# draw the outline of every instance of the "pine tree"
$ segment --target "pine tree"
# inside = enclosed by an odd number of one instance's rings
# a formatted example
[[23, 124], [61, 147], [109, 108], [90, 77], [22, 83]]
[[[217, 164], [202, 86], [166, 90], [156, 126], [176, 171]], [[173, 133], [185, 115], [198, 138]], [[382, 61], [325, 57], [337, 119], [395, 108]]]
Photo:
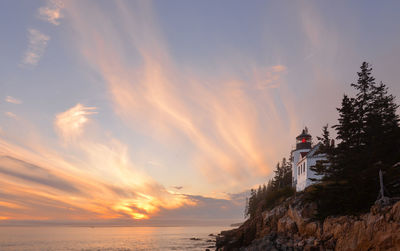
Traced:
[[357, 146], [355, 144], [357, 141], [354, 136], [358, 133], [358, 124], [357, 126], [358, 121], [356, 115], [354, 107], [355, 101], [353, 98], [350, 98], [346, 95], [344, 95], [342, 100], [341, 107], [337, 109], [339, 113], [339, 124], [333, 126], [337, 133], [337, 138], [340, 142], [337, 147], [344, 150], [348, 150]]
[[325, 156], [325, 159], [317, 161], [316, 165], [315, 166], [311, 166], [310, 169], [315, 172], [316, 175], [321, 176], [318, 178], [310, 178], [311, 181], [320, 181], [326, 176], [322, 176], [327, 174], [331, 161], [333, 155], [334, 145], [330, 136], [330, 133], [328, 129], [329, 125], [327, 123], [322, 129], [322, 135], [317, 137], [318, 140], [320, 145], [317, 154]]
[[367, 150], [373, 155], [370, 157], [389, 165], [394, 164], [398, 159], [400, 146], [398, 141], [399, 135], [399, 117], [396, 112], [398, 105], [394, 103], [394, 95], [388, 95], [387, 87], [381, 82], [379, 86], [375, 86], [371, 92], [373, 99], [368, 110], [369, 110], [369, 115], [366, 119], [365, 132], [368, 137], [366, 139], [366, 143], [370, 146]]
[[372, 69], [367, 62], [363, 62], [361, 67], [361, 71], [357, 73], [359, 78], [357, 82], [350, 85], [355, 88], [358, 92], [353, 100], [354, 104], [353, 105], [354, 111], [353, 115], [356, 120], [355, 122], [355, 126], [353, 129], [352, 136], [355, 140], [356, 145], [360, 150], [367, 145], [366, 139], [367, 137], [367, 133], [366, 129], [367, 123], [367, 119], [371, 112], [371, 106], [374, 101], [374, 97], [373, 92], [376, 86], [375, 78], [371, 75], [372, 73]]
[[[394, 96], [388, 94], [387, 87], [381, 83], [377, 85], [372, 74], [372, 68], [364, 61], [358, 74], [358, 82], [350, 85], [358, 91], [354, 99], [344, 95], [341, 106], [338, 110], [339, 114], [339, 123], [333, 127], [336, 131], [339, 143], [336, 148], [327, 149], [323, 147], [329, 161], [330, 165], [316, 165], [315, 170], [319, 174], [323, 174], [322, 182], [316, 185], [311, 194], [312, 198], [317, 201], [319, 208], [319, 216], [323, 217], [334, 214], [356, 213], [366, 211], [374, 202], [377, 196], [379, 187], [378, 174], [380, 168], [384, 171], [384, 180], [388, 181], [389, 186], [400, 179], [400, 171], [393, 165], [400, 161], [400, 138], [399, 117], [396, 113], [398, 106], [394, 101]], [[321, 143], [326, 146], [328, 135], [324, 128]]]
[[328, 129], [329, 125], [327, 123], [322, 129], [322, 133], [321, 137], [319, 136], [317, 136], [317, 138], [321, 144], [319, 151], [320, 152], [324, 153], [328, 151], [331, 147], [331, 142], [330, 133]]
[[262, 189], [262, 194], [265, 195], [267, 194], [267, 188], [264, 183]]
[[275, 176], [273, 180], [273, 188], [274, 190], [278, 190], [286, 187], [290, 187], [292, 182], [292, 177], [291, 164], [285, 160], [287, 158], [283, 158], [281, 162], [282, 163], [277, 163], [275, 172]]
[[257, 204], [256, 197], [257, 197], [257, 193], [255, 189], [251, 189], [250, 192], [250, 196], [247, 201], [247, 204], [245, 210], [245, 217], [251, 217], [249, 218], [254, 217]]
[[282, 188], [291, 187], [292, 185], [292, 168], [291, 163], [286, 160], [286, 158], [283, 158], [281, 163], [282, 173]]
[[274, 190], [276, 190], [280, 188], [281, 187], [282, 177], [283, 176], [282, 169], [279, 162], [278, 162], [276, 166], [276, 170], [274, 171], [275, 175], [273, 179], [273, 186]]
[[268, 181], [267, 186], [264, 184], [259, 186], [257, 190], [251, 189], [250, 193], [250, 197], [246, 199], [246, 205], [244, 215], [248, 217], [252, 218], [259, 212], [272, 207], [281, 200], [289, 196], [293, 195], [294, 191], [291, 184], [292, 177], [291, 170], [291, 165], [286, 160], [286, 158], [283, 158], [281, 163], [278, 162], [276, 167], [274, 178]]

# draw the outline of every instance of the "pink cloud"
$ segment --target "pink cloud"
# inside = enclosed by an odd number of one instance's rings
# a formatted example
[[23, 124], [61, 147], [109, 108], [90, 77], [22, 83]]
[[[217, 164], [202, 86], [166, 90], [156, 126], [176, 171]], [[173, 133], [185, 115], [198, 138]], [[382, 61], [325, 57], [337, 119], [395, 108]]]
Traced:
[[63, 2], [58, 0], [48, 0], [46, 6], [40, 7], [38, 10], [38, 17], [43, 20], [48, 22], [54, 25], [58, 25], [60, 24], [59, 19], [63, 18], [62, 10], [64, 6]]
[[14, 104], [21, 104], [22, 102], [22, 101], [11, 96], [7, 96], [5, 99], [6, 102]]
[[42, 33], [38, 30], [34, 29], [28, 29], [28, 48], [24, 55], [24, 56], [22, 61], [23, 65], [30, 65], [34, 66], [37, 65], [42, 56], [43, 55], [46, 48], [49, 40], [50, 40], [50, 37]]

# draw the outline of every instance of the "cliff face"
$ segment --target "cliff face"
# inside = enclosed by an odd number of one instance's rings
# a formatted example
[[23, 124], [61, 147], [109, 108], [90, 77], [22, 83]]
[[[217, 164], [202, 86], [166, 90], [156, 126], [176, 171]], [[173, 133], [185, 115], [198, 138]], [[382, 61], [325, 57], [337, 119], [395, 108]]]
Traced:
[[400, 202], [385, 207], [375, 206], [371, 208], [370, 212], [357, 217], [351, 216], [329, 217], [322, 222], [311, 220], [317, 207], [312, 203], [303, 203], [301, 197], [288, 199], [280, 205], [268, 211], [263, 212], [254, 218], [247, 221], [237, 229], [222, 232], [217, 238], [217, 250], [223, 251], [230, 250], [350, 250], [400, 250]]

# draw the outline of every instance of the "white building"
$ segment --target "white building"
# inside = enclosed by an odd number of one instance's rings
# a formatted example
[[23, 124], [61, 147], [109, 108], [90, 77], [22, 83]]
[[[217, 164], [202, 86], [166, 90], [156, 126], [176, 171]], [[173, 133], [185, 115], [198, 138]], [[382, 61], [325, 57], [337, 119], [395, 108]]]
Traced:
[[318, 150], [320, 146], [320, 142], [314, 146], [312, 146], [312, 138], [308, 131], [306, 127], [299, 136], [296, 137], [296, 147], [291, 154], [292, 168], [293, 186], [296, 187], [296, 191], [301, 191], [313, 183], [309, 178], [317, 178], [319, 177], [309, 168], [315, 165], [318, 160], [324, 160], [325, 158], [324, 154], [319, 154]]

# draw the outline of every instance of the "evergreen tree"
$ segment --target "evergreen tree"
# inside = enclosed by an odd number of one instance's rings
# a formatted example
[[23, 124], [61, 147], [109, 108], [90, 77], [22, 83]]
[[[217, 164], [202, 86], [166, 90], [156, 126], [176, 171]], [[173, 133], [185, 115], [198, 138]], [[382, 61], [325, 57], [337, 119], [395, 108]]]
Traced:
[[326, 154], [330, 165], [316, 165], [315, 170], [318, 174], [323, 174], [322, 182], [316, 185], [311, 194], [312, 198], [318, 202], [320, 217], [336, 214], [356, 213], [366, 211], [374, 202], [377, 196], [379, 188], [378, 172], [381, 168], [384, 172], [384, 179], [389, 185], [399, 180], [400, 176], [399, 168], [395, 168], [394, 164], [400, 161], [400, 140], [399, 117], [396, 113], [398, 106], [394, 101], [394, 96], [388, 94], [387, 87], [381, 82], [378, 86], [371, 74], [372, 70], [368, 63], [364, 62], [358, 75], [358, 82], [350, 85], [358, 91], [354, 99], [344, 95], [341, 106], [338, 110], [339, 114], [339, 123], [333, 127], [336, 131], [339, 142], [336, 148], [326, 146], [328, 141], [327, 126], [320, 141], [324, 146], [321, 150]]
[[272, 182], [273, 186], [273, 189], [276, 190], [291, 186], [292, 182], [292, 176], [291, 163], [287, 162], [285, 157], [283, 158], [280, 164], [278, 161], [275, 172], [275, 176]]
[[269, 180], [266, 187], [265, 184], [259, 186], [257, 190], [251, 189], [249, 198], [246, 198], [245, 217], [249, 217], [252, 218], [259, 212], [272, 207], [281, 200], [289, 196], [293, 195], [294, 191], [291, 182], [292, 178], [291, 169], [291, 165], [286, 160], [286, 158], [283, 158], [281, 163], [278, 162], [276, 167], [274, 178]]
[[282, 178], [282, 188], [289, 187], [293, 186], [292, 185], [292, 168], [291, 163], [286, 160], [286, 158], [283, 158], [281, 163], [282, 173], [283, 173]]
[[264, 183], [262, 189], [262, 193], [263, 195], [267, 194], [267, 188]]
[[371, 106], [374, 100], [373, 97], [373, 91], [376, 85], [375, 79], [372, 75], [372, 68], [370, 68], [368, 63], [363, 62], [361, 67], [361, 71], [357, 73], [359, 78], [357, 82], [350, 85], [355, 88], [358, 92], [355, 97], [353, 107], [354, 107], [354, 111], [353, 115], [356, 120], [356, 125], [353, 129], [353, 134], [352, 136], [355, 140], [356, 146], [360, 149], [366, 145], [365, 138], [366, 140], [366, 131], [367, 121], [366, 121], [370, 114]]
[[246, 198], [248, 204], [246, 205], [245, 212], [245, 217], [253, 217], [255, 215], [256, 205], [257, 204], [256, 197], [256, 191], [255, 189], [251, 189], [250, 192], [250, 196], [247, 200]]
[[280, 188], [281, 186], [281, 184], [283, 176], [283, 171], [281, 167], [279, 161], [276, 166], [276, 170], [273, 172], [275, 172], [275, 176], [273, 180], [273, 186], [274, 190], [276, 190]]
[[273, 191], [274, 190], [273, 185], [273, 180], [269, 180], [267, 184], [267, 193], [269, 193]]
[[318, 140], [320, 145], [317, 154], [322, 155], [326, 157], [326, 159], [321, 160], [317, 161], [315, 166], [311, 166], [310, 169], [315, 172], [316, 175], [321, 176], [318, 178], [310, 178], [311, 181], [319, 181], [325, 177], [322, 175], [326, 175], [328, 171], [329, 165], [330, 162], [331, 164], [331, 159], [333, 155], [334, 145], [330, 136], [330, 133], [328, 129], [328, 124], [322, 128], [322, 135], [317, 137]]
[[384, 165], [390, 165], [396, 163], [398, 159], [400, 147], [399, 142], [399, 117], [396, 113], [398, 106], [394, 101], [394, 95], [388, 95], [387, 87], [381, 82], [379, 86], [375, 86], [371, 92], [373, 99], [368, 110], [369, 110], [369, 115], [366, 119], [365, 128], [367, 151], [372, 154], [370, 157], [376, 161], [382, 161]]

